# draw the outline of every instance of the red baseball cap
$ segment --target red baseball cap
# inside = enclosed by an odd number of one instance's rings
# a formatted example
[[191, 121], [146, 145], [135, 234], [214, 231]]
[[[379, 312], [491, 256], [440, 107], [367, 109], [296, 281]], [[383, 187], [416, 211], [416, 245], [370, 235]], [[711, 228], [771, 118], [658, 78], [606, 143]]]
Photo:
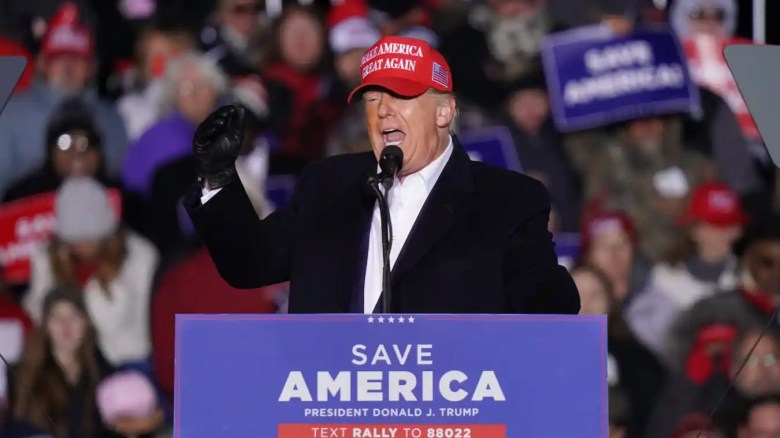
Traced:
[[367, 87], [380, 87], [404, 97], [414, 97], [422, 94], [431, 88], [444, 92], [453, 92], [451, 70], [445, 58], [425, 41], [413, 38], [396, 36], [388, 36], [383, 38], [366, 51], [361, 60], [361, 84], [350, 93], [347, 101], [351, 102], [354, 96], [360, 96]]
[[71, 54], [87, 58], [92, 58], [94, 51], [94, 43], [91, 31], [88, 27], [80, 22], [78, 6], [70, 2], [63, 5], [57, 12], [48, 25], [48, 29], [43, 39], [41, 51], [45, 57], [50, 58], [62, 54]]
[[748, 218], [742, 208], [739, 198], [727, 185], [719, 182], [704, 183], [696, 188], [692, 194], [688, 209], [680, 219], [680, 225], [689, 225], [698, 222], [703, 222], [717, 226], [728, 226], [744, 224], [748, 222]]

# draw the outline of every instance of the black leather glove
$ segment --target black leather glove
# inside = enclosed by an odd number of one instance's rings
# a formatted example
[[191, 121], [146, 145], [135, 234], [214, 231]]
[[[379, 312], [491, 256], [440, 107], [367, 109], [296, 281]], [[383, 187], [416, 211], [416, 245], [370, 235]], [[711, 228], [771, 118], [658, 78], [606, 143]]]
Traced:
[[209, 189], [216, 189], [226, 185], [236, 178], [235, 162], [242, 147], [244, 132], [244, 109], [237, 105], [228, 105], [219, 108], [200, 124], [194, 136], [193, 143], [193, 152], [197, 162], [198, 181], [203, 188], [207, 182]]

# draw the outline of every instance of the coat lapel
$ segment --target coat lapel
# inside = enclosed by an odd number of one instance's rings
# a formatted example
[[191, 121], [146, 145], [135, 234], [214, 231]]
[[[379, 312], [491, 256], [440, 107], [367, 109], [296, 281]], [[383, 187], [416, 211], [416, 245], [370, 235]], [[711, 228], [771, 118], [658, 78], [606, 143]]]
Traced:
[[345, 313], [350, 311], [362, 313], [363, 305], [362, 299], [364, 284], [369, 232], [375, 201], [365, 181], [369, 172], [375, 172], [376, 162], [371, 155], [367, 154], [365, 170], [357, 175], [349, 185], [350, 189], [343, 205], [341, 217], [339, 247], [337, 251], [337, 257], [340, 270], [338, 287], [339, 305]]
[[470, 158], [464, 149], [460, 145], [457, 138], [453, 136], [453, 143], [454, 149], [450, 158], [424, 205], [419, 215], [392, 271], [392, 286], [394, 290], [398, 282], [449, 230], [458, 216], [464, 213], [467, 194], [473, 191], [473, 176]]

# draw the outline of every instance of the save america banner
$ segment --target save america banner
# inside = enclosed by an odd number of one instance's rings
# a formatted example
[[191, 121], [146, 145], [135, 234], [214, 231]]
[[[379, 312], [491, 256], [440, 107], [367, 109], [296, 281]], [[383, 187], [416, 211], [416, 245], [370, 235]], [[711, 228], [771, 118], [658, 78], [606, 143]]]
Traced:
[[670, 31], [655, 29], [638, 29], [630, 35], [616, 35], [607, 26], [590, 26], [550, 35], [545, 39], [542, 52], [554, 120], [557, 128], [564, 132], [593, 128], [638, 117], [678, 113], [701, 114], [701, 107], [699, 92], [691, 76], [681, 47], [675, 36]]
[[606, 317], [600, 316], [450, 315], [177, 315], [175, 414], [175, 437], [386, 438], [497, 438], [607, 437]]

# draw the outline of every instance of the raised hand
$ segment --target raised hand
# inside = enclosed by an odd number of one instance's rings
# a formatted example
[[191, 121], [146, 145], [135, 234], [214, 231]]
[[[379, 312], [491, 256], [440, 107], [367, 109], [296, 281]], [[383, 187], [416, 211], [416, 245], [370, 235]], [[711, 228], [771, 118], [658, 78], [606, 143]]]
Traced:
[[217, 109], [199, 125], [193, 140], [193, 152], [197, 162], [197, 173], [201, 184], [209, 189], [216, 189], [226, 185], [236, 178], [235, 162], [240, 152], [242, 146], [244, 133], [244, 109], [237, 105], [227, 105]]

